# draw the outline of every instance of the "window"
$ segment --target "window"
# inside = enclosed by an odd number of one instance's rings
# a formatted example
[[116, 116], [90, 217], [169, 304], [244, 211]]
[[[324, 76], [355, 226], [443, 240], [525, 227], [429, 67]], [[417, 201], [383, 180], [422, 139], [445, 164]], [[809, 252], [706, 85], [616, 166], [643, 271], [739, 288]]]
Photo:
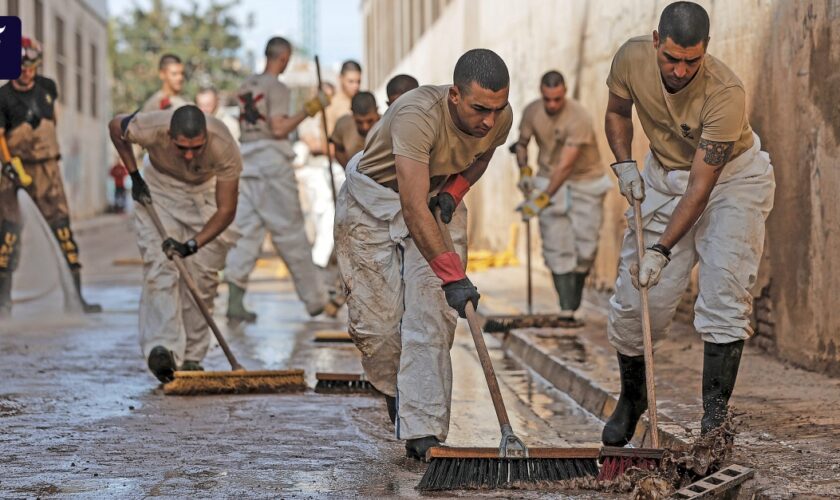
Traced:
[[34, 26], [35, 38], [41, 43], [42, 47], [45, 47], [44, 32], [44, 23], [43, 0], [35, 0], [34, 9]]
[[7, 6], [8, 16], [20, 16], [19, 0], [7, 0]]
[[78, 112], [83, 112], [84, 108], [83, 96], [84, 94], [83, 69], [83, 52], [82, 37], [80, 32], [76, 32], [75, 37], [75, 51], [76, 73], [76, 107]]
[[90, 43], [90, 69], [91, 67], [90, 76], [90, 112], [92, 117], [97, 117], [98, 113], [98, 107], [97, 109], [98, 101], [97, 85], [98, 77], [98, 48], [94, 43]]
[[56, 16], [55, 19], [55, 25], [56, 41], [55, 45], [56, 63], [56, 77], [59, 95], [59, 100], [66, 102], [64, 95], [66, 79], [66, 58], [64, 42], [65, 44], [65, 27], [64, 22], [60, 17]]

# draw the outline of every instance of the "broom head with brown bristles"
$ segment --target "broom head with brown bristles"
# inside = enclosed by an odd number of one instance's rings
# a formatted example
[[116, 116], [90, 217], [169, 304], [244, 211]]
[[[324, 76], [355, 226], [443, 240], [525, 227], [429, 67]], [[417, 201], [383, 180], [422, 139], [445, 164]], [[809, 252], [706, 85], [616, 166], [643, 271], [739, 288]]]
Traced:
[[533, 315], [495, 315], [486, 317], [483, 329], [486, 333], [506, 333], [513, 329], [532, 328], [577, 328], [583, 326], [582, 322], [571, 317], [557, 314], [535, 314]]
[[601, 468], [597, 480], [610, 481], [617, 479], [631, 468], [654, 471], [658, 469], [664, 455], [665, 450], [656, 448], [632, 448], [604, 446], [601, 450], [599, 459], [601, 463]]
[[528, 457], [500, 457], [500, 448], [472, 448], [434, 447], [427, 451], [426, 460], [430, 463], [417, 489], [426, 491], [462, 489], [481, 489], [514, 488], [528, 484], [561, 481], [585, 477], [595, 477], [598, 473], [598, 459], [600, 450], [596, 448], [528, 448]]
[[236, 370], [232, 371], [175, 371], [174, 380], [164, 385], [164, 394], [169, 395], [231, 394], [258, 393], [276, 393], [304, 391], [306, 387], [303, 370]]
[[321, 330], [316, 332], [313, 338], [313, 342], [330, 342], [351, 343], [352, 339], [350, 335], [347, 331], [339, 330]]
[[330, 393], [337, 394], [366, 394], [379, 395], [381, 394], [366, 378], [364, 374], [354, 373], [340, 373], [318, 372], [316, 374], [317, 383], [315, 387], [315, 392], [326, 394]]

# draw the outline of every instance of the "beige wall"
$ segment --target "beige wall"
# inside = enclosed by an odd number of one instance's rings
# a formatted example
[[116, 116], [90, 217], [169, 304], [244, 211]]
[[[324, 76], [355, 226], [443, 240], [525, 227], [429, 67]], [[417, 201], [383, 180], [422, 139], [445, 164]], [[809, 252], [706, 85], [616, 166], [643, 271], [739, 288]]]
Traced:
[[[762, 270], [766, 312], [760, 336], [783, 357], [806, 366], [840, 375], [840, 308], [835, 305], [840, 295], [840, 207], [836, 200], [840, 194], [840, 68], [840, 0], [737, 0], [726, 2], [700, 1], [709, 11], [712, 21], [710, 52], [731, 66], [746, 84], [752, 123], [776, 167], [778, 186], [775, 209], [768, 224], [768, 252]], [[366, 0], [363, 5], [368, 45], [365, 60], [371, 85], [380, 95], [389, 76], [404, 72], [414, 75], [423, 83], [449, 84], [455, 60], [467, 49], [481, 46], [498, 52], [508, 64], [512, 78], [510, 98], [517, 120], [525, 104], [538, 96], [538, 79], [548, 68], [563, 71], [572, 90], [601, 124], [608, 94], [604, 83], [614, 51], [629, 37], [653, 31], [666, 0], [519, 0], [456, 0], [445, 2], [438, 18], [423, 19], [428, 27], [416, 41], [406, 40], [406, 15], [396, 12], [410, 2]], [[517, 221], [512, 208], [521, 200], [515, 188], [516, 171], [513, 156], [500, 149], [485, 177], [470, 195], [472, 247], [503, 248], [510, 224]], [[608, 196], [606, 220], [593, 279], [597, 286], [609, 286], [614, 278], [625, 204], [614, 191]], [[646, 140], [638, 127], [633, 152], [640, 161], [646, 149]], [[599, 126], [599, 144], [605, 163], [613, 160]]]

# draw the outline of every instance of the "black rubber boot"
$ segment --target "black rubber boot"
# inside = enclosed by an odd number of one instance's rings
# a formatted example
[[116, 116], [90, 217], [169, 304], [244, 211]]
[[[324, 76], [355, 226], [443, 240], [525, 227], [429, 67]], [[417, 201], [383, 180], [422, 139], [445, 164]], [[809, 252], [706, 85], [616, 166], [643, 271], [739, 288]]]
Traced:
[[234, 321], [242, 321], [248, 323], [254, 323], [257, 319], [257, 314], [246, 309], [243, 302], [245, 291], [246, 290], [233, 283], [228, 282], [228, 288], [229, 292], [228, 301], [227, 318]]
[[12, 278], [12, 272], [8, 271], [0, 271], [0, 318], [7, 318], [11, 316], [11, 310], [12, 304], [11, 300]]
[[575, 280], [575, 289], [572, 302], [573, 310], [579, 309], [582, 301], [583, 292], [586, 278], [590, 272], [586, 272], [574, 272]]
[[385, 395], [385, 398], [388, 414], [391, 421], [395, 426], [397, 414], [397, 405], [396, 398], [392, 396]]
[[102, 307], [98, 304], [94, 304], [86, 302], [82, 294], [81, 287], [81, 272], [78, 268], [71, 271], [75, 287], [77, 291], [78, 295], [83, 307], [84, 313], [98, 313], [102, 311]]
[[723, 424], [728, 412], [728, 401], [733, 391], [736, 380], [744, 343], [743, 339], [735, 342], [724, 344], [705, 342], [704, 356], [702, 394], [704, 413], [701, 422], [701, 435], [704, 435]]
[[643, 412], [647, 409], [644, 356], [624, 356], [618, 352], [618, 357], [621, 380], [621, 392], [619, 400], [615, 409], [605, 426], [602, 433], [602, 441], [604, 445], [623, 447], [631, 440], [636, 428], [637, 423]]
[[576, 286], [575, 281], [576, 283], [575, 273], [566, 273], [562, 274], [552, 274], [554, 285], [559, 297], [559, 303], [560, 307], [563, 312], [573, 313], [579, 306], [579, 301], [575, 302]]
[[163, 346], [155, 346], [150, 352], [148, 360], [148, 366], [151, 372], [163, 383], [167, 383], [174, 380], [174, 373], [176, 369], [176, 363], [172, 352]]
[[426, 453], [429, 448], [441, 445], [440, 442], [435, 436], [426, 436], [407, 440], [405, 445], [406, 453], [406, 457], [415, 459], [425, 461]]

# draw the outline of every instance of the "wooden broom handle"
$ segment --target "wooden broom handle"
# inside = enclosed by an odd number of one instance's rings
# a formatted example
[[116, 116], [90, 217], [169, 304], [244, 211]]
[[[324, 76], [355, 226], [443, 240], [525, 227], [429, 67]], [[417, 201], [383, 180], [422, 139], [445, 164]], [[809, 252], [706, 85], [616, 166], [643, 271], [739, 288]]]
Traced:
[[[659, 448], [659, 433], [655, 390], [654, 367], [654, 359], [651, 322], [650, 318], [648, 288], [640, 287], [641, 316], [643, 336], [645, 367], [645, 372], [651, 445], [654, 448]], [[641, 204], [640, 200], [634, 200], [634, 210], [635, 230], [639, 267], [645, 254], [645, 250], [641, 212]]]
[[[481, 331], [475, 309], [472, 303], [468, 301], [465, 307], [466, 316], [479, 359], [482, 367], [500, 427], [504, 430], [505, 426], [510, 427], [510, 422], [488, 350]], [[436, 221], [447, 250], [454, 252], [455, 248], [449, 231], [446, 225], [440, 218], [440, 210], [436, 208], [435, 213]]]
[[[229, 362], [233, 370], [244, 370], [243, 366], [239, 363], [212, 317], [211, 313], [204, 302], [202, 301], [200, 292], [195, 282], [189, 273], [182, 259], [178, 254], [172, 255], [172, 260], [179, 272], [180, 276], [193, 298], [195, 303], [203, 315]], [[144, 205], [163, 241], [167, 239], [166, 231], [160, 220], [158, 215], [152, 204]]]
[[[325, 148], [325, 153], [328, 159], [328, 169], [332, 196], [334, 204], [334, 208], [337, 204], [337, 190], [332, 165], [333, 161], [329, 143], [330, 139], [328, 130], [328, 126], [326, 114], [326, 110], [322, 108], [321, 113], [322, 119], [322, 124], [324, 135], [323, 145]], [[319, 58], [316, 54], [314, 57], [316, 68], [316, 72], [318, 87], [318, 93], [322, 92], [322, 81]]]

